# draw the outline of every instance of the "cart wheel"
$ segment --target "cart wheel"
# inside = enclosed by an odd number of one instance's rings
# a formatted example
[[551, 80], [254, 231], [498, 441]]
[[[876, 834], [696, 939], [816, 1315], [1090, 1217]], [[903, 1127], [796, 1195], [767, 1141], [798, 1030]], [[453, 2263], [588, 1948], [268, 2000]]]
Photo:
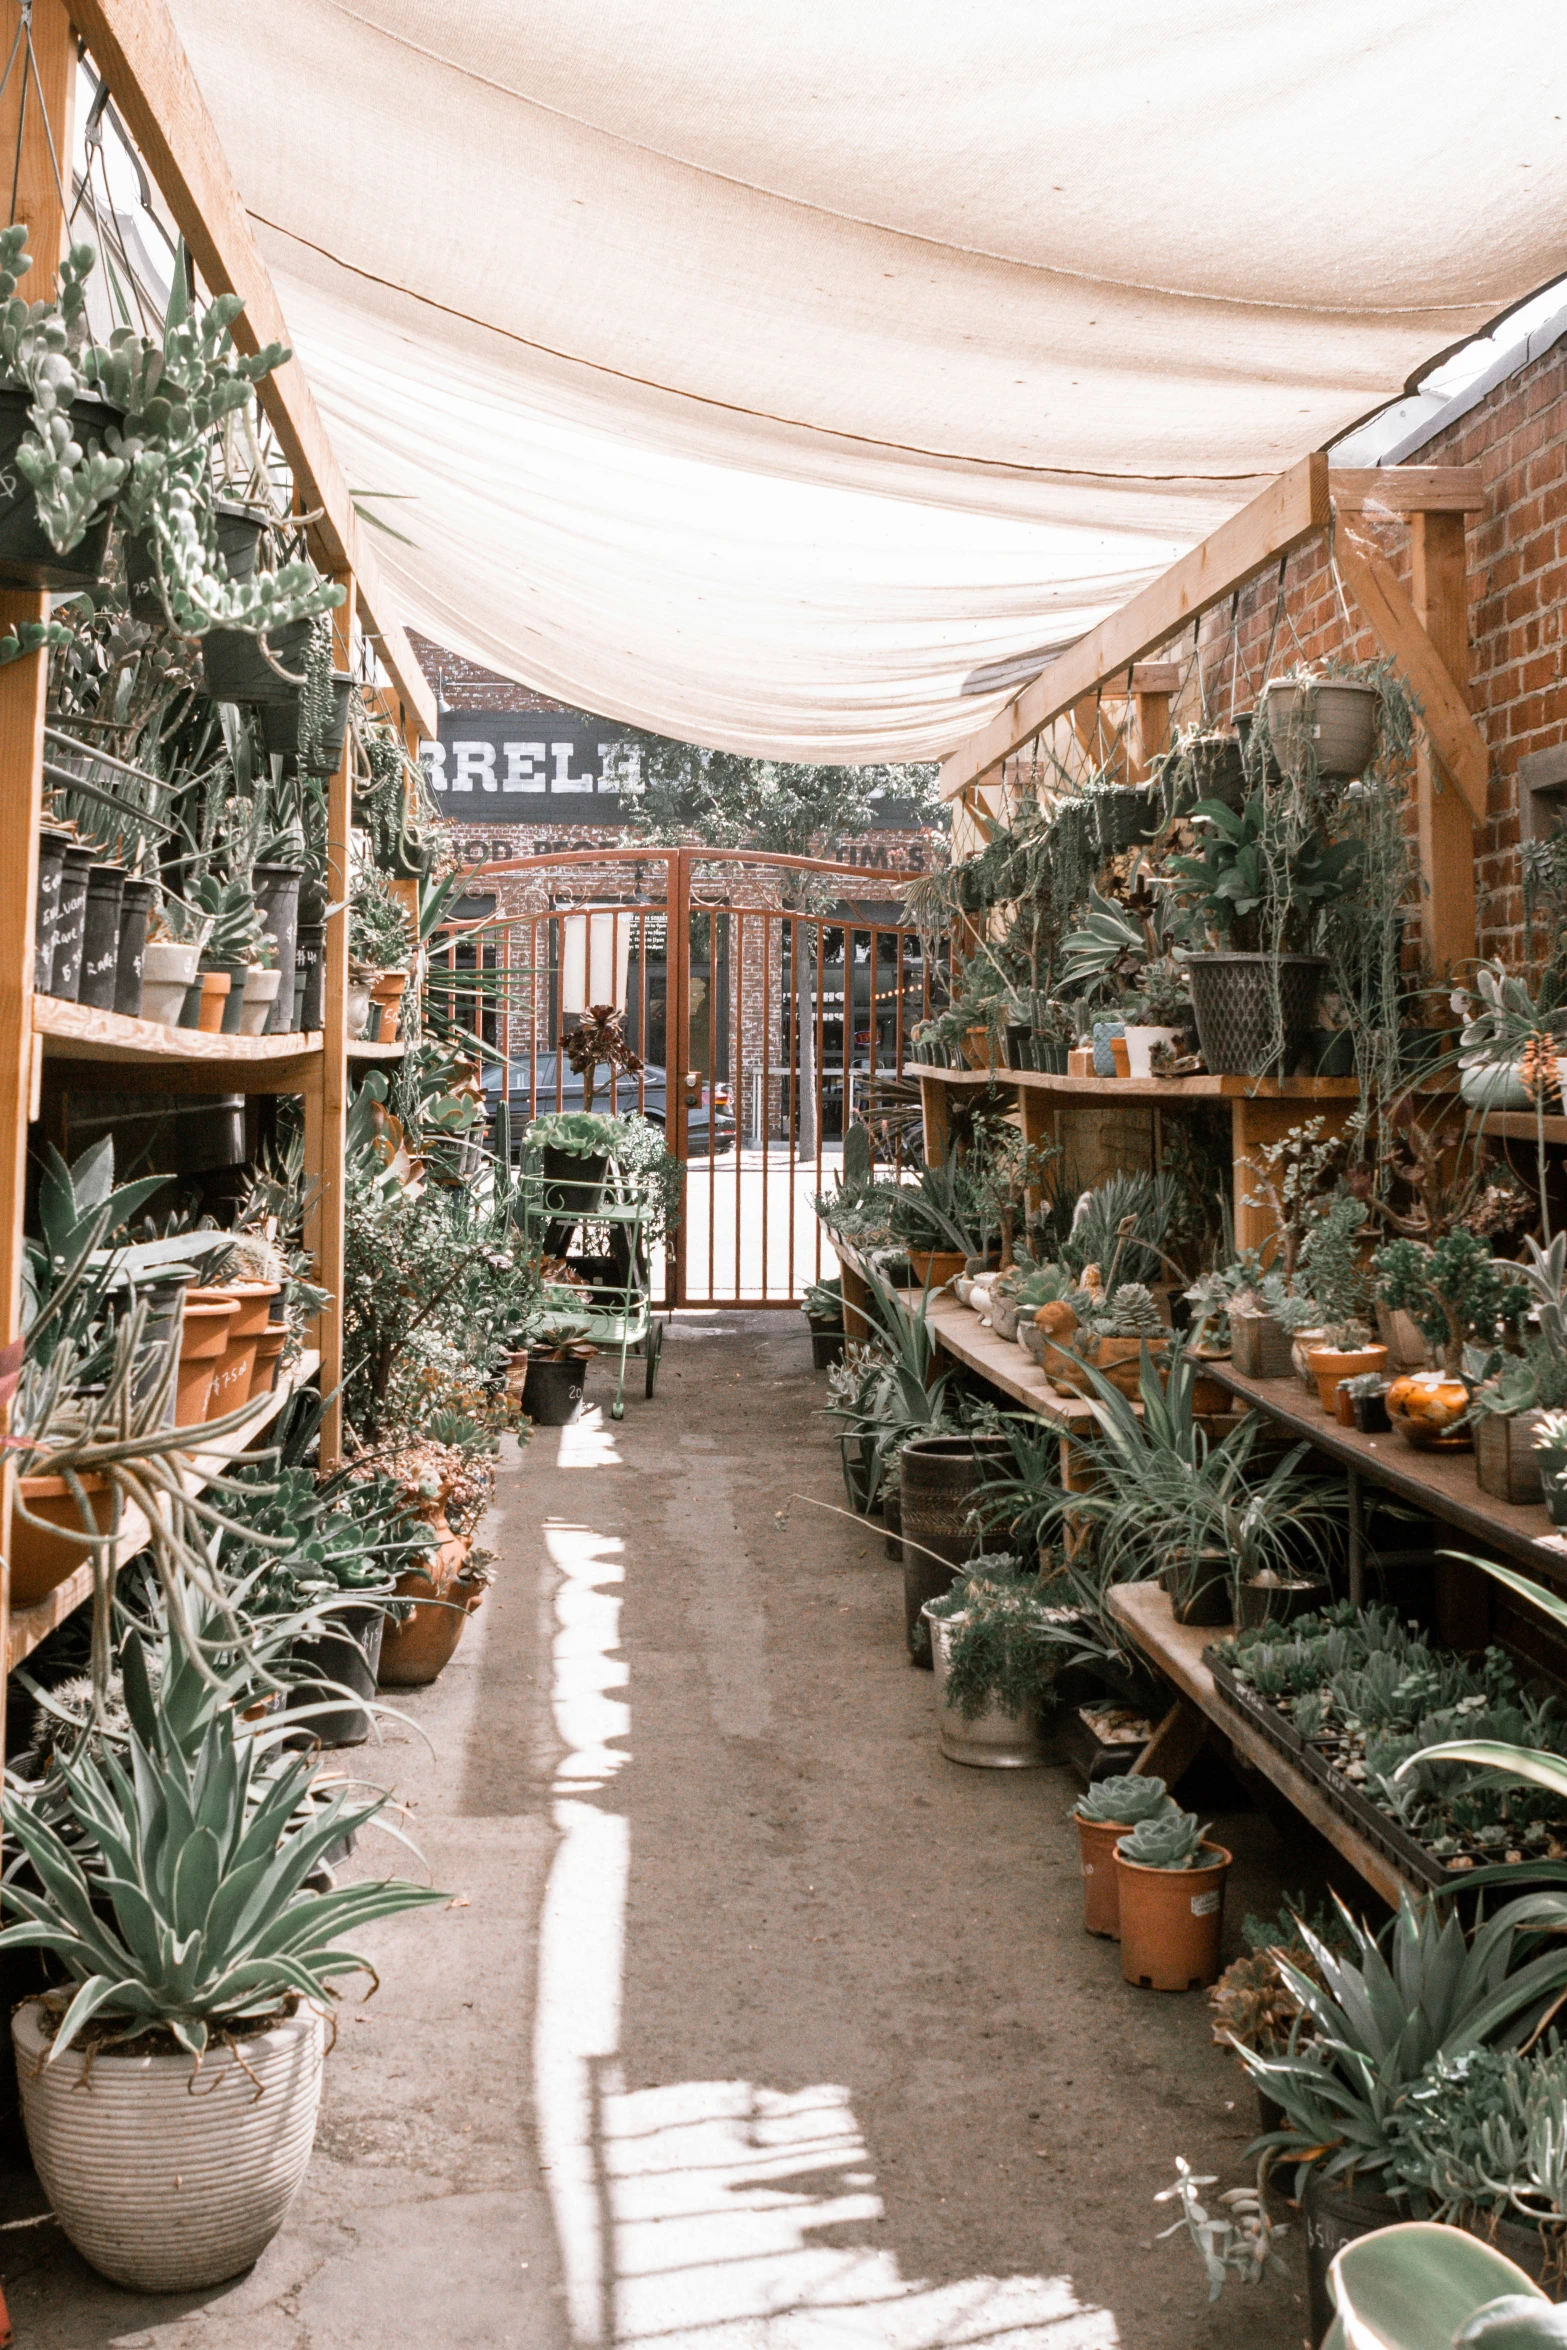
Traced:
[[618, 1422], [624, 1418], [625, 1407], [623, 1401], [617, 1399], [611, 1404], [610, 1415], [613, 1420]]

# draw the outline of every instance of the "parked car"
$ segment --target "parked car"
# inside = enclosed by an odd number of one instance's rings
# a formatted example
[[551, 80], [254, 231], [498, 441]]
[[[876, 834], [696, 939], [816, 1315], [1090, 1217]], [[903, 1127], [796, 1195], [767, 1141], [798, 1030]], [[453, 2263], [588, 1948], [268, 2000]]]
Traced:
[[[514, 1154], [531, 1115], [560, 1109], [580, 1111], [584, 1105], [584, 1079], [558, 1053], [550, 1052], [512, 1061], [508, 1072]], [[640, 1078], [615, 1077], [608, 1063], [599, 1063], [594, 1072], [594, 1110], [619, 1115], [639, 1108], [649, 1122], [664, 1128], [667, 1122], [667, 1082], [664, 1068], [648, 1064]], [[693, 1160], [730, 1149], [736, 1138], [736, 1123], [728, 1103], [728, 1087], [703, 1082], [699, 1101], [687, 1110], [687, 1152]], [[501, 1094], [501, 1067], [492, 1062], [484, 1068], [483, 1081], [491, 1131]]]

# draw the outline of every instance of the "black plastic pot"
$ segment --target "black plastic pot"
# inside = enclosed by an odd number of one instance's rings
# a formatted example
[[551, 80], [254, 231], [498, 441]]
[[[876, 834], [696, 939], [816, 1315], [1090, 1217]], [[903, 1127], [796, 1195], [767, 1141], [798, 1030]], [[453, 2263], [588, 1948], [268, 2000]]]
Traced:
[[543, 1205], [556, 1218], [548, 1225], [545, 1237], [545, 1255], [557, 1258], [565, 1254], [574, 1229], [601, 1204], [609, 1164], [607, 1156], [578, 1155], [560, 1148], [546, 1147], [542, 1152]]
[[332, 1619], [333, 1628], [314, 1641], [296, 1643], [292, 1654], [293, 1668], [300, 1677], [289, 1690], [288, 1711], [340, 1698], [340, 1688], [348, 1688], [360, 1702], [339, 1701], [328, 1710], [311, 1714], [302, 1728], [324, 1747], [351, 1747], [367, 1742], [374, 1722], [368, 1707], [377, 1690], [377, 1674], [386, 1618], [380, 1606], [367, 1605], [347, 1609]]
[[1300, 2204], [1306, 2244], [1310, 2339], [1319, 2345], [1332, 2323], [1335, 2313], [1327, 2277], [1331, 2262], [1343, 2245], [1409, 2217], [1407, 2208], [1386, 2195], [1369, 2188], [1352, 2188], [1323, 2181], [1315, 2168], [1308, 2175]]
[[1283, 781], [1283, 772], [1268, 742], [1262, 745], [1262, 774], [1260, 780], [1253, 770], [1251, 744], [1256, 711], [1236, 713], [1234, 723], [1241, 747], [1246, 790], [1256, 790], [1259, 780], [1273, 786]]
[[840, 1458], [846, 1497], [850, 1510], [859, 1515], [869, 1515], [872, 1507], [874, 1474], [874, 1438], [869, 1434], [845, 1428], [840, 1433]]
[[1190, 805], [1201, 799], [1212, 799], [1238, 811], [1245, 798], [1245, 777], [1240, 739], [1234, 734], [1214, 734], [1197, 738], [1189, 747], [1188, 756], [1192, 785], [1191, 799], [1183, 804]]
[[1026, 1023], [1009, 1023], [1005, 1027], [1005, 1064], [1008, 1068], [1021, 1069], [1029, 1067], [1028, 1049], [1032, 1033]]
[[1228, 1556], [1200, 1557], [1189, 1579], [1167, 1568], [1160, 1575], [1161, 1585], [1171, 1597], [1174, 1620], [1181, 1625], [1210, 1627], [1227, 1626], [1232, 1622], [1233, 1592]]
[[268, 520], [265, 510], [229, 501], [219, 501], [214, 510], [215, 529], [220, 551], [229, 577], [237, 582], [251, 578], [255, 574], [259, 542]]
[[84, 920], [83, 951], [77, 994], [77, 1002], [95, 1009], [113, 1010], [117, 982], [121, 907], [126, 878], [122, 867], [96, 864], [89, 869]]
[[[305, 768], [313, 775], [330, 776], [340, 766], [348, 722], [351, 675], [347, 672], [333, 671], [333, 713]], [[263, 704], [259, 712], [267, 753], [297, 761], [299, 704], [297, 695], [294, 700]]]
[[921, 1614], [927, 1603], [950, 1590], [956, 1571], [985, 1548], [984, 1534], [969, 1521], [976, 1488], [1011, 1452], [1005, 1437], [977, 1435], [916, 1437], [902, 1449], [901, 1486], [906, 1641], [911, 1661], [924, 1669], [932, 1669], [929, 1629]]
[[882, 1503], [885, 1554], [889, 1559], [902, 1560], [901, 1526], [902, 1522], [900, 1481], [896, 1463], [883, 1488]]
[[1331, 1589], [1325, 1580], [1304, 1580], [1292, 1583], [1270, 1584], [1247, 1580], [1239, 1583], [1237, 1595], [1237, 1623], [1244, 1628], [1256, 1627], [1270, 1622], [1282, 1625], [1327, 1606], [1331, 1600]]
[[[303, 874], [299, 867], [258, 863], [252, 870], [251, 884], [264, 928], [274, 941], [277, 967], [285, 973], [295, 969], [299, 898]], [[291, 1031], [294, 1014], [294, 991], [280, 985], [263, 1030], [264, 1035]]]
[[580, 1416], [585, 1386], [586, 1361], [571, 1357], [551, 1360], [530, 1353], [522, 1397], [523, 1414], [537, 1426], [556, 1427], [574, 1424]]
[[[298, 697], [299, 684], [280, 677], [265, 659], [254, 636], [239, 630], [212, 629], [201, 640], [204, 685], [209, 696], [216, 701], [253, 705], [286, 702]], [[275, 660], [296, 679], [301, 678], [310, 645], [312, 622], [300, 619], [267, 632], [266, 642]]]
[[1358, 1394], [1352, 1398], [1357, 1432], [1369, 1434], [1391, 1433], [1391, 1422], [1386, 1405], [1386, 1387], [1369, 1394]]
[[119, 1014], [132, 1017], [140, 1016], [144, 956], [149, 915], [158, 893], [155, 883], [131, 875], [126, 879], [122, 896], [114, 999], [112, 1008]]
[[183, 1029], [199, 1029], [200, 1011], [204, 993], [202, 975], [199, 971], [188, 987], [177, 1025]]
[[[148, 1306], [143, 1345], [133, 1377], [133, 1399], [140, 1403], [153, 1393], [167, 1370], [170, 1354], [179, 1349], [183, 1331], [184, 1297], [190, 1276], [178, 1275], [138, 1284], [134, 1295]], [[171, 1384], [165, 1425], [173, 1426], [177, 1397], [175, 1387]]]
[[1283, 1057], [1274, 1052], [1273, 958], [1263, 954], [1206, 951], [1189, 957], [1191, 995], [1202, 1054], [1210, 1073], [1261, 1076], [1289, 1076], [1304, 1048], [1326, 964], [1323, 957], [1288, 955], [1277, 958], [1279, 1007], [1282, 1013]]
[[[108, 512], [89, 526], [78, 545], [63, 556], [54, 547], [38, 519], [34, 492], [17, 465], [17, 451], [29, 428], [30, 392], [21, 385], [0, 383], [0, 582], [64, 592], [97, 584], [103, 572], [110, 527]], [[101, 439], [108, 425], [120, 423], [124, 412], [86, 393], [71, 403], [72, 436], [84, 445]]]
[[319, 1032], [323, 1025], [324, 956], [325, 925], [318, 923], [301, 923], [297, 929], [295, 973], [302, 979], [303, 991], [297, 1000], [297, 1024], [306, 1033]]
[[811, 1323], [810, 1334], [812, 1353], [812, 1366], [814, 1370], [825, 1370], [843, 1361], [846, 1341], [843, 1328]]
[[94, 850], [72, 843], [64, 851], [56, 912], [49, 993], [60, 1001], [77, 1001], [84, 945], [89, 872], [95, 860]]
[[35, 904], [35, 948], [34, 985], [36, 993], [51, 993], [52, 963], [63, 856], [72, 836], [46, 827], [40, 832], [37, 894]]

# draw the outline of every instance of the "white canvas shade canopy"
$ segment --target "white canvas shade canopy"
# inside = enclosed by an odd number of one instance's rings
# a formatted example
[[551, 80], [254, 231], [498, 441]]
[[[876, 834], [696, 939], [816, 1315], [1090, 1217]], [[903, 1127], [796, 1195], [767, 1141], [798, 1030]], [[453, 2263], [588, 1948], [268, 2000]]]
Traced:
[[766, 755], [871, 759], [939, 756], [1000, 705], [960, 694], [975, 667], [1079, 634], [1308, 450], [1324, 445], [1560, 270], [1567, 203], [1567, 43], [1547, 0], [1193, 0], [1179, 11], [1123, 0], [1086, 10], [1051, 0], [725, 0], [461, 0], [173, 0], [175, 15], [350, 482], [410, 544], [375, 541], [409, 624], [562, 700], [679, 736]]

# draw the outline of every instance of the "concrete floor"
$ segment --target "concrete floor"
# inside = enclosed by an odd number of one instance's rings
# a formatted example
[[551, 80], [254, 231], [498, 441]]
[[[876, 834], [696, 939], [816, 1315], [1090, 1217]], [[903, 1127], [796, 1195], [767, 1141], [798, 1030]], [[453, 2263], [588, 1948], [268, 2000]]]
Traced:
[[[1298, 2232], [1274, 2281], [1210, 2307], [1191, 2251], [1154, 2240], [1176, 2153], [1236, 2184], [1254, 2107], [1232, 2061], [1210, 2044], [1204, 2003], [1123, 1986], [1114, 1947], [1084, 1937], [1065, 1772], [985, 1773], [944, 1762], [933, 1734], [931, 1681], [903, 1659], [900, 1574], [875, 1536], [798, 1499], [842, 1500], [835, 1458], [798, 1315], [695, 1316], [673, 1331], [657, 1401], [536, 1438], [503, 1477], [491, 1533], [500, 1579], [440, 1684], [407, 1700], [410, 1721], [352, 1762], [396, 1788], [430, 1868], [458, 1905], [378, 1929], [379, 1995], [344, 2013], [310, 2177], [284, 2231], [249, 2277], [189, 2299], [140, 2299], [103, 2285], [46, 2225], [0, 2233], [0, 2268], [19, 2344], [49, 2350], [653, 2350], [1292, 2350], [1305, 2339]], [[1229, 1922], [1321, 1874], [1322, 1850], [1302, 1827], [1284, 1844], [1259, 1811], [1215, 1815], [1237, 1857]], [[38, 2211], [37, 2186], [13, 2178], [6, 2220]]]

